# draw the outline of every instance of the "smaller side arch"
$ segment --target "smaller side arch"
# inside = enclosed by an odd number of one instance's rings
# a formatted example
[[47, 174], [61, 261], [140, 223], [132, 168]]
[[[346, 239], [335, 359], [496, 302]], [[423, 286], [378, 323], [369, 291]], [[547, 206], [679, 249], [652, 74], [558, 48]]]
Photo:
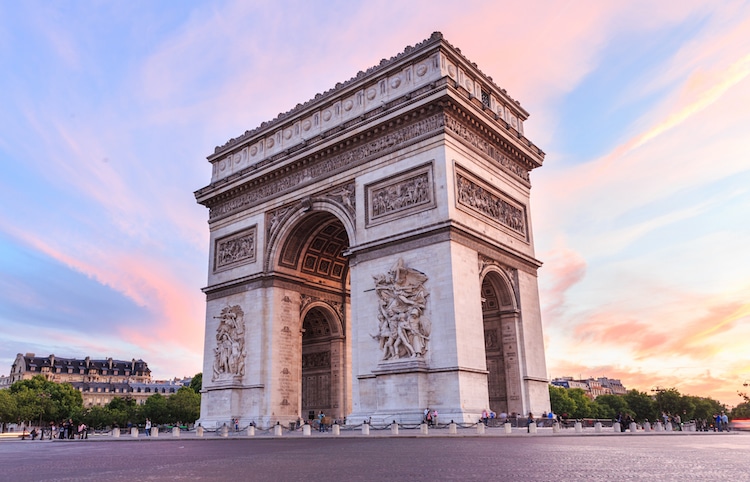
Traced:
[[300, 314], [300, 330], [302, 330], [304, 321], [308, 313], [315, 309], [323, 311], [330, 326], [332, 338], [344, 338], [345, 334], [342, 321], [336, 310], [326, 303], [322, 301], [313, 301], [304, 308]]
[[479, 275], [480, 286], [484, 285], [485, 281], [491, 282], [495, 290], [501, 297], [503, 293], [507, 294], [507, 299], [501, 305], [502, 312], [519, 312], [519, 307], [518, 294], [515, 288], [515, 284], [508, 273], [503, 269], [496, 265], [488, 265], [483, 268]]

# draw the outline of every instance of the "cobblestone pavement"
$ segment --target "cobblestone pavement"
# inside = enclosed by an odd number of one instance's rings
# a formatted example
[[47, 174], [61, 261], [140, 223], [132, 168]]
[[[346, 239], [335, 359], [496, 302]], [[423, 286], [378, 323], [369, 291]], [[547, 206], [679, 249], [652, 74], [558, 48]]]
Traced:
[[74, 481], [191, 480], [276, 481], [321, 480], [363, 481], [378, 480], [528, 480], [532, 481], [623, 480], [674, 481], [750, 481], [750, 433], [673, 433], [669, 434], [578, 435], [448, 436], [424, 436], [402, 435], [396, 437], [332, 436], [323, 433], [313, 437], [202, 438], [161, 436], [157, 438], [95, 438], [79, 441], [1, 441], [0, 446], [0, 480], [19, 481]]

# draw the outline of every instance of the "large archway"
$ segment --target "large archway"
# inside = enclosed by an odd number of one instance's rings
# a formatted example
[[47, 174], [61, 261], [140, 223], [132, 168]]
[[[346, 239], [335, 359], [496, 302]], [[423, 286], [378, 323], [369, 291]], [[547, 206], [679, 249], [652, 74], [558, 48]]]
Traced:
[[513, 354], [513, 340], [507, 339], [508, 324], [509, 318], [515, 318], [516, 312], [511, 294], [506, 282], [498, 273], [490, 272], [484, 278], [482, 284], [482, 305], [485, 346], [485, 352], [488, 374], [488, 384], [489, 408], [498, 414], [503, 413], [509, 413], [513, 404], [509, 404], [508, 379], [507, 375], [509, 367], [505, 356]]
[[278, 258], [276, 269], [294, 277], [300, 297], [300, 324], [301, 340], [299, 358], [300, 374], [298, 388], [299, 392], [298, 403], [300, 416], [305, 419], [314, 418], [320, 412], [335, 419], [343, 419], [350, 409], [351, 389], [347, 374], [350, 368], [349, 351], [347, 347], [346, 325], [349, 302], [349, 263], [343, 253], [349, 246], [349, 239], [344, 224], [332, 214], [324, 211], [310, 211], [293, 221], [293, 226], [285, 237]]

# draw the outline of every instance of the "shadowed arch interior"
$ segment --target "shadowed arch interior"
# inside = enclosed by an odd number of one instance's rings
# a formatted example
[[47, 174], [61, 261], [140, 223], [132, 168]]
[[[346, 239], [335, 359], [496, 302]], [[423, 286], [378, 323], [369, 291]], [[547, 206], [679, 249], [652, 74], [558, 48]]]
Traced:
[[499, 414], [508, 411], [508, 395], [502, 325], [502, 312], [514, 311], [511, 294], [504, 280], [496, 273], [489, 272], [485, 277], [482, 283], [482, 303], [486, 359], [488, 374], [489, 409]]
[[348, 273], [348, 265], [347, 260], [342, 254], [349, 244], [347, 233], [342, 223], [332, 214], [324, 212], [314, 212], [306, 216], [286, 239], [281, 251], [279, 262], [281, 266], [297, 270], [303, 275], [322, 278], [339, 282], [344, 282]]

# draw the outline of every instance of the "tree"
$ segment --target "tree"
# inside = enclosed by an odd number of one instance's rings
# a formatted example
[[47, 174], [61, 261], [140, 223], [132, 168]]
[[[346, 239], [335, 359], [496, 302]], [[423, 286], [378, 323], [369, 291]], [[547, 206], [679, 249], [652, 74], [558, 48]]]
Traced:
[[670, 388], [657, 391], [655, 398], [656, 399], [657, 409], [661, 412], [665, 412], [674, 415], [680, 413], [681, 415], [681, 394], [674, 388]]
[[17, 410], [16, 401], [9, 390], [0, 390], [0, 432], [4, 432], [5, 428], [5, 424], [13, 421], [17, 419]]
[[746, 419], [750, 418], [750, 401], [744, 402], [735, 407], [732, 410], [730, 415], [732, 419]]
[[595, 400], [595, 404], [598, 409], [597, 418], [616, 419], [617, 415], [621, 413], [624, 414], [631, 413], [627, 403], [623, 397], [616, 395], [606, 394], [598, 396]]
[[195, 375], [192, 379], [189, 386], [194, 392], [199, 394], [202, 389], [202, 372], [200, 372]]
[[134, 422], [140, 419], [140, 410], [134, 399], [129, 397], [115, 397], [104, 407], [109, 411], [111, 418], [109, 423], [112, 425], [116, 424], [120, 427], [125, 427], [130, 423]]
[[144, 404], [140, 419], [148, 418], [155, 424], [170, 423], [169, 411], [167, 405], [167, 398], [158, 393], [156, 393], [147, 398]]
[[659, 414], [657, 413], [656, 404], [653, 398], [646, 393], [634, 389], [628, 391], [623, 397], [628, 407], [636, 420], [637, 421], [642, 422], [647, 420], [652, 422], [658, 420]]
[[565, 388], [553, 385], [549, 385], [549, 392], [552, 412], [564, 416], [570, 416], [576, 409], [576, 404], [569, 396]]
[[170, 417], [170, 422], [177, 423], [192, 423], [200, 417], [200, 410], [201, 396], [192, 389], [188, 387], [181, 387], [178, 391], [167, 399], [167, 405]]
[[570, 414], [572, 418], [580, 419], [587, 418], [591, 418], [596, 415], [593, 402], [586, 394], [582, 388], [573, 388], [567, 390], [569, 396], [575, 403], [575, 409]]
[[17, 409], [17, 420], [22, 421], [31, 421], [38, 420], [42, 422], [57, 421], [72, 417], [82, 409], [83, 403], [81, 393], [68, 383], [57, 383], [49, 381], [42, 375], [37, 375], [30, 379], [18, 381], [11, 385], [10, 392], [16, 401]]

